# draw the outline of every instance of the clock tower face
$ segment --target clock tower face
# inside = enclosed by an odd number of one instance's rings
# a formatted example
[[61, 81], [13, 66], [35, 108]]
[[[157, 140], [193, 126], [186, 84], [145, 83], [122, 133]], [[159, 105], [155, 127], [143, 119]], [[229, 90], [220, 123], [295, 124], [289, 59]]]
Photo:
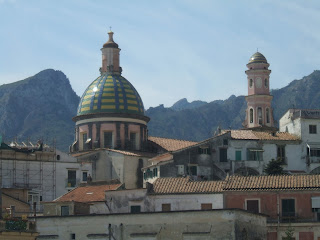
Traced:
[[256, 77], [256, 84], [257, 88], [261, 88], [262, 86], [262, 80], [259, 76], [257, 79]]

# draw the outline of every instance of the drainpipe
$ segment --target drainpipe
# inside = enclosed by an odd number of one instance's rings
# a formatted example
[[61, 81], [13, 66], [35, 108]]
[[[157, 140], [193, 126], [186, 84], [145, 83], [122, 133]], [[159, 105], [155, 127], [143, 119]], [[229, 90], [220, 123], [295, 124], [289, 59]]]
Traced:
[[279, 192], [277, 192], [277, 213], [278, 217], [277, 226], [277, 237], [279, 233], [280, 221], [280, 203]]

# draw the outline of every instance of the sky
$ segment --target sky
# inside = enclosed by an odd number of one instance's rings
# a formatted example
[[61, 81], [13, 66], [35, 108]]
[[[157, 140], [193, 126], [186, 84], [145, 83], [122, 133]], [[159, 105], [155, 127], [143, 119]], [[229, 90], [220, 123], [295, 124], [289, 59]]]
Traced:
[[209, 102], [220, 99], [226, 99], [232, 95], [247, 95], [246, 65], [250, 57], [258, 50], [267, 58], [271, 68], [270, 85], [272, 89], [282, 88], [295, 79], [300, 79], [316, 70], [320, 70], [320, 2], [316, 0], [247, 1], [183, 0], [164, 0], [160, 1], [142, 0], [121, 0], [117, 1], [101, 0], [54, 0], [0, 0], [0, 85], [24, 79], [48, 68], [63, 71], [69, 79], [74, 90], [80, 97], [89, 84], [98, 77], [101, 64], [101, 47], [108, 39], [108, 33], [110, 25], [114, 34], [114, 39], [121, 49], [120, 64], [123, 70], [122, 75], [132, 83], [140, 94], [146, 109], [164, 104], [167, 108], [184, 97], [189, 101], [200, 100]]

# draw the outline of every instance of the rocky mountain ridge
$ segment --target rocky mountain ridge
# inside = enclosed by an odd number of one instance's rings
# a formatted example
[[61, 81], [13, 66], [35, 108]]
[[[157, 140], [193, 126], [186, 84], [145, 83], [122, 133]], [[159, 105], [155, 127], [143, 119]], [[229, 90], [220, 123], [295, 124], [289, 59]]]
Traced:
[[[0, 86], [0, 133], [7, 143], [16, 138], [19, 142], [28, 140], [35, 141], [42, 139], [50, 145], [54, 144], [63, 151], [68, 151], [68, 146], [73, 143], [74, 133], [74, 123], [72, 119], [76, 114], [77, 107], [80, 99], [73, 90], [68, 79], [62, 72], [51, 69], [47, 69], [29, 78], [13, 83]], [[149, 108], [145, 114], [151, 118], [148, 127], [150, 136], [155, 136], [197, 141], [203, 140], [212, 136], [218, 127], [225, 129], [231, 128], [236, 129], [241, 128], [245, 117], [246, 102], [244, 96], [232, 96], [225, 100], [216, 100], [208, 103], [200, 100], [189, 103], [186, 98], [181, 99], [170, 108], [166, 108], [162, 105]], [[273, 100], [274, 117], [277, 122], [288, 108], [320, 108], [320, 71], [316, 71], [300, 80], [294, 80], [284, 88], [272, 90]]]

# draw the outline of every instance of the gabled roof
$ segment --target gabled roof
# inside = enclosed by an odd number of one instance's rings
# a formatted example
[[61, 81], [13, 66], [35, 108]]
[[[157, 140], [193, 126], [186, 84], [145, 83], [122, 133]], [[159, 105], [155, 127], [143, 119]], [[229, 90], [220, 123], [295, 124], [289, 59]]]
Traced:
[[62, 196], [54, 201], [55, 202], [68, 202], [72, 201], [77, 202], [94, 202], [105, 201], [105, 192], [119, 189], [122, 185], [122, 184], [118, 183], [120, 184], [109, 184], [105, 185], [89, 186], [78, 187]]
[[232, 139], [241, 140], [271, 140], [290, 141], [296, 141], [301, 140], [296, 136], [292, 134], [285, 132], [276, 132], [273, 134], [269, 131], [263, 131], [245, 130], [224, 130], [221, 132], [231, 132], [231, 137]]
[[158, 178], [153, 184], [153, 190], [152, 194], [176, 194], [199, 193], [218, 193], [222, 192], [222, 188], [224, 183], [224, 181], [194, 181], [189, 178], [191, 177], [178, 177], [176, 178]]
[[226, 178], [225, 182], [224, 191], [256, 191], [277, 190], [305, 190], [320, 189], [320, 175], [287, 175], [253, 176], [237, 176], [233, 175]]
[[197, 142], [183, 140], [173, 139], [158, 137], [149, 137], [148, 140], [152, 142], [153, 142], [161, 147], [165, 150], [171, 152], [171, 151], [175, 151], [183, 148], [197, 144]]

